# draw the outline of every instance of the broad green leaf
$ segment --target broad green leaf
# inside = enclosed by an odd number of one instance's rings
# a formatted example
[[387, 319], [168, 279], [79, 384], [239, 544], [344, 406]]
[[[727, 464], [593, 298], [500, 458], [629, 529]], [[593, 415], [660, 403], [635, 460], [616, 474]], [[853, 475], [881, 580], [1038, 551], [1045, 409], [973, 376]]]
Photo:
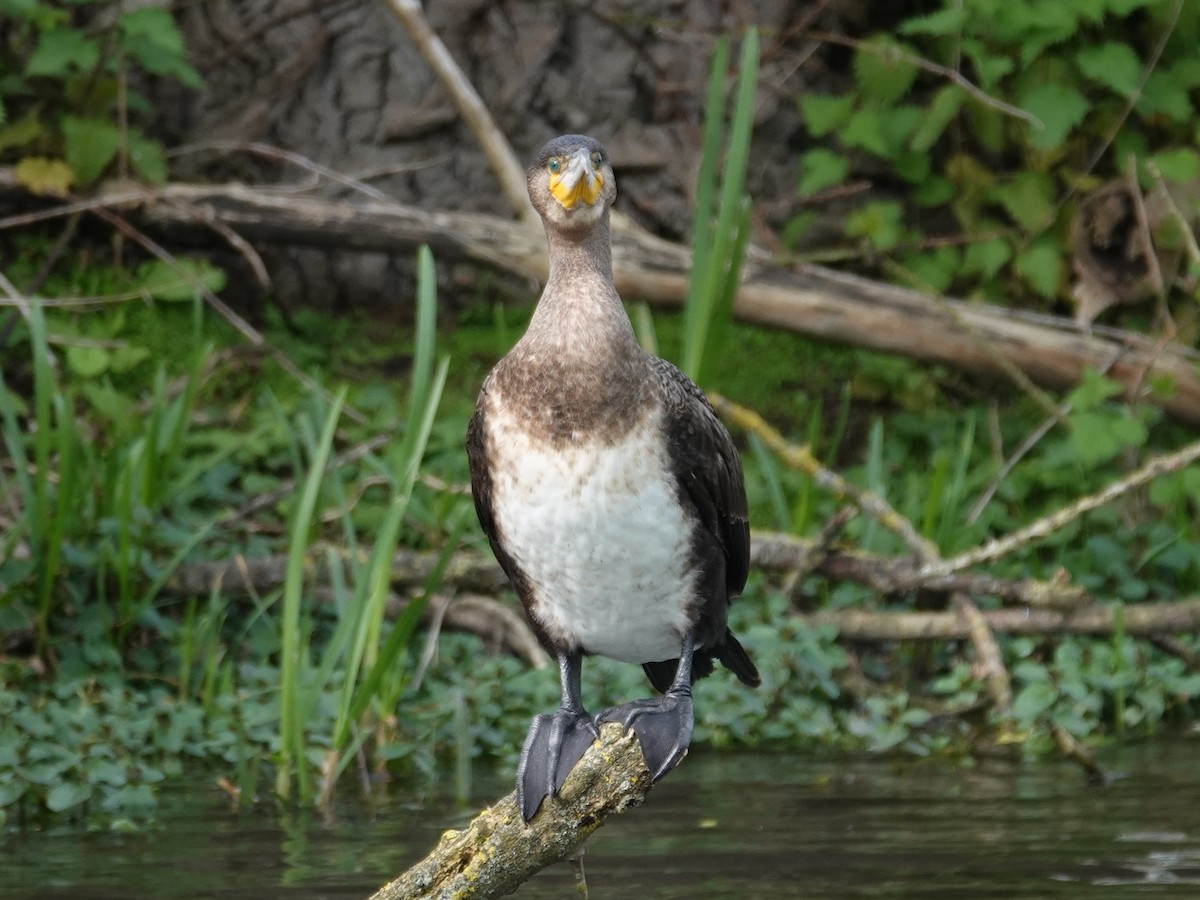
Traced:
[[156, 185], [165, 183], [168, 175], [166, 159], [161, 145], [158, 141], [148, 138], [139, 130], [130, 131], [128, 138], [129, 161], [135, 171], [146, 181]]
[[1048, 299], [1054, 297], [1057, 293], [1061, 272], [1062, 261], [1060, 251], [1055, 241], [1047, 239], [1040, 241], [1018, 254], [1015, 264], [1016, 272], [1041, 296]]
[[975, 72], [977, 84], [986, 90], [994, 88], [997, 82], [1015, 69], [1015, 63], [1009, 54], [995, 52], [991, 45], [976, 39], [970, 39], [962, 41], [962, 52], [971, 62]]
[[863, 95], [884, 103], [890, 103], [899, 100], [911, 87], [918, 72], [918, 67], [908, 60], [910, 50], [888, 36], [880, 35], [863, 42], [856, 48], [853, 64], [856, 79]]
[[1132, 48], [1124, 42], [1109, 41], [1105, 43], [1083, 49], [1075, 55], [1075, 61], [1081, 73], [1091, 81], [1109, 88], [1124, 97], [1131, 97], [1136, 90], [1142, 73], [1142, 63]]
[[1190, 182], [1200, 177], [1200, 153], [1189, 147], [1180, 147], [1155, 153], [1150, 158], [1166, 180], [1178, 183], [1185, 183]]
[[963, 267], [965, 273], [978, 273], [985, 279], [992, 279], [1006, 262], [1011, 258], [1011, 250], [1007, 242], [997, 238], [969, 244], [964, 252]]
[[887, 250], [899, 243], [904, 237], [903, 220], [903, 206], [897, 201], [879, 201], [870, 203], [848, 217], [845, 226], [846, 236], [864, 238], [874, 247], [881, 250]]
[[100, 44], [78, 29], [63, 27], [44, 32], [26, 63], [25, 72], [26, 76], [59, 76], [78, 71], [89, 71], [98, 63], [100, 56]]
[[810, 134], [817, 137], [824, 136], [843, 126], [849, 118], [854, 105], [854, 95], [849, 94], [841, 96], [821, 95], [810, 95], [802, 97], [800, 101], [801, 112], [807, 129]]
[[1014, 221], [1026, 232], [1033, 232], [1045, 222], [1053, 210], [1055, 185], [1052, 177], [1049, 173], [1024, 170], [1019, 172], [1010, 179], [995, 186], [990, 193]]
[[1094, 369], [1084, 369], [1079, 383], [1068, 394], [1067, 401], [1077, 412], [1096, 408], [1108, 399], [1118, 395], [1122, 390], [1120, 383], [1105, 377]]
[[1192, 117], [1194, 112], [1186, 87], [1173, 80], [1168, 74], [1161, 71], [1155, 71], [1150, 74], [1135, 104], [1135, 109], [1144, 118], [1163, 116], [1175, 122], [1188, 122]]
[[935, 36], [946, 36], [959, 34], [967, 20], [967, 11], [961, 7], [948, 6], [942, 10], [926, 15], [913, 17], [902, 22], [897, 30], [903, 34], [923, 34]]
[[1144, 445], [1146, 434], [1145, 426], [1128, 414], [1118, 414], [1105, 410], [1074, 413], [1069, 418], [1071, 429], [1071, 444], [1080, 462], [1086, 465], [1092, 465], [1109, 461], [1127, 447]]
[[961, 267], [961, 253], [957, 247], [945, 246], [908, 255], [902, 261], [904, 267], [910, 271], [917, 282], [917, 288], [940, 294], [947, 290]]
[[89, 785], [69, 782], [60, 782], [50, 789], [46, 797], [46, 807], [53, 812], [60, 812], [83, 803], [91, 797], [92, 789]]
[[800, 195], [807, 196], [842, 183], [849, 172], [849, 162], [843, 155], [825, 148], [816, 148], [803, 154], [800, 163], [801, 174], [797, 188]]
[[1039, 128], [1031, 122], [1028, 133], [1030, 144], [1037, 149], [1048, 150], [1060, 146], [1074, 127], [1082, 121], [1090, 107], [1085, 97], [1073, 88], [1063, 84], [1050, 83], [1037, 86], [1025, 93], [1020, 100], [1020, 106], [1039, 119], [1043, 127]]
[[183, 38], [169, 10], [161, 7], [148, 6], [125, 13], [118, 20], [121, 37], [122, 48], [145, 69], [152, 74], [170, 76], [189, 87], [198, 88], [203, 86], [203, 80], [187, 60]]
[[961, 108], [966, 97], [965, 92], [956, 84], [947, 84], [938, 90], [926, 111], [922, 121], [909, 140], [909, 148], [918, 152], [926, 152], [935, 144], [951, 121], [955, 118]]
[[848, 146], [863, 149], [882, 157], [889, 157], [890, 144], [885, 134], [883, 116], [880, 110], [873, 107], [866, 107], [855, 112], [840, 133], [841, 140]]
[[67, 194], [74, 180], [75, 174], [69, 165], [63, 161], [38, 157], [27, 157], [20, 160], [15, 167], [15, 173], [18, 183], [31, 193], [38, 195], [63, 196]]
[[96, 377], [108, 368], [109, 360], [109, 353], [107, 349], [99, 347], [73, 344], [66, 348], [66, 358], [67, 364], [71, 371], [80, 376], [86, 378]]
[[78, 183], [85, 185], [94, 181], [100, 176], [115, 157], [119, 144], [120, 134], [118, 129], [113, 123], [100, 119], [66, 116], [63, 121], [62, 128], [65, 139], [65, 156], [76, 176]]
[[155, 299], [173, 301], [193, 300], [197, 291], [196, 282], [213, 292], [220, 291], [225, 285], [225, 272], [201, 260], [176, 259], [176, 268], [161, 260], [150, 261], [137, 268], [138, 281], [137, 288]]
[[1048, 710], [1058, 698], [1059, 694], [1057, 689], [1050, 681], [1038, 681], [1027, 685], [1018, 693], [1013, 702], [1012, 713], [1017, 720], [1023, 722], [1029, 722], [1035, 719]]

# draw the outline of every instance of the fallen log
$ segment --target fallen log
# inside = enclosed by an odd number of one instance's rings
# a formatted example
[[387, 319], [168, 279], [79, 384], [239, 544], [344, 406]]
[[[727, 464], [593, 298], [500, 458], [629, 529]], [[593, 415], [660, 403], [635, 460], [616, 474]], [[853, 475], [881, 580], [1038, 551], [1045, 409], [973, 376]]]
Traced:
[[[980, 611], [984, 621], [993, 632], [1018, 635], [1102, 635], [1112, 633], [1119, 623], [1126, 635], [1148, 636], [1200, 631], [1200, 598], [1168, 602], [1131, 604], [1096, 604], [1073, 610], [1062, 610], [1021, 608]], [[853, 641], [965, 640], [970, 638], [971, 622], [957, 612], [907, 612], [844, 609], [814, 612], [801, 617], [811, 627], [832, 627], [837, 630], [839, 639]]]
[[[1200, 353], [1176, 343], [1157, 343], [1138, 333], [1099, 326], [1086, 331], [1069, 319], [932, 296], [816, 266], [794, 271], [755, 257], [747, 261], [734, 312], [745, 321], [785, 328], [817, 338], [894, 352], [971, 371], [1003, 374], [1007, 366], [1016, 366], [1031, 379], [1057, 389], [1073, 385], [1087, 369], [1102, 370], [1125, 386], [1128, 393], [1158, 404], [1180, 419], [1200, 423]], [[73, 210], [103, 207], [136, 210], [144, 223], [166, 229], [199, 232], [217, 225], [255, 241], [390, 252], [424, 243], [443, 256], [469, 259], [536, 279], [544, 278], [547, 265], [543, 237], [526, 223], [470, 213], [435, 211], [370, 199], [348, 202], [281, 190], [238, 185], [170, 184], [156, 191], [119, 185], [101, 187], [92, 199], [59, 208]], [[614, 222], [614, 263], [617, 286], [624, 296], [666, 305], [683, 304], [692, 257], [685, 247], [657, 238], [622, 218]], [[34, 220], [44, 213], [0, 219], [0, 228]], [[0, 187], [15, 190], [11, 171], [0, 171]], [[1151, 382], [1174, 386], [1170, 391], [1149, 392]]]

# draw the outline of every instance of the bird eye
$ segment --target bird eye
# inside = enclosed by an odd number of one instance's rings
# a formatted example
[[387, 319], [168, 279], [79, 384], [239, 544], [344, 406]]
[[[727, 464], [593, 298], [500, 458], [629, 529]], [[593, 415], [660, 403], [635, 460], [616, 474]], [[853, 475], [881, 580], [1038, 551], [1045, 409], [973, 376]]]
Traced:
[[547, 162], [547, 169], [552, 174], [558, 174], [561, 168], [561, 161], [556, 156]]
[[594, 151], [591, 155], [591, 159], [593, 166], [598, 167], [603, 163], [603, 158], [602, 154], [598, 151]]

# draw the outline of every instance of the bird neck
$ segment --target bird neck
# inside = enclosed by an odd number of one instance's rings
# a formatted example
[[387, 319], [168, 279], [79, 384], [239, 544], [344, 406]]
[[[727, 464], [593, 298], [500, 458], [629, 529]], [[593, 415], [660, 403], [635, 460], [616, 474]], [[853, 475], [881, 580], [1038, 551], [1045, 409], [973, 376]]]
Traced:
[[611, 350], [615, 346], [637, 345], [627, 314], [613, 285], [611, 242], [608, 212], [593, 227], [576, 231], [547, 229], [550, 262], [547, 282], [527, 333], [530, 340], [548, 340], [560, 345], [566, 340], [580, 350], [595, 352], [604, 344]]

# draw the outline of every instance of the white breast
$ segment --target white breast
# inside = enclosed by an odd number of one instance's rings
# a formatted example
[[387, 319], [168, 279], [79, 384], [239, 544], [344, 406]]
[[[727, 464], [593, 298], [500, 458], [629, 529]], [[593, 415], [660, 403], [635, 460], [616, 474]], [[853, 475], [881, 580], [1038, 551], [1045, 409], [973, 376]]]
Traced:
[[531, 440], [517, 420], [496, 410], [488, 419], [493, 479], [493, 511], [505, 549], [530, 582], [535, 600], [533, 612], [549, 634], [594, 653], [636, 663], [677, 658], [682, 637], [690, 626], [686, 612], [694, 595], [695, 574], [689, 570], [691, 527], [678, 501], [657, 417], [649, 416], [616, 445], [559, 449]]

